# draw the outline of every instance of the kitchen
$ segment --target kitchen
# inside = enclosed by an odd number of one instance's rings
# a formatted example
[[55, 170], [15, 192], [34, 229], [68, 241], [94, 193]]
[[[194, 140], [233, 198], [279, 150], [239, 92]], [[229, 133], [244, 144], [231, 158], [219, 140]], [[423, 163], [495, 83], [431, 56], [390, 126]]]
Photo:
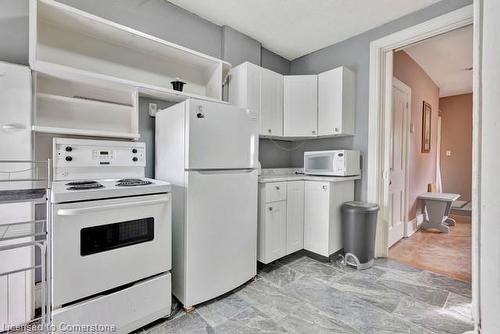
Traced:
[[[113, 322], [119, 332], [131, 332], [171, 314], [171, 303], [177, 310], [166, 325], [203, 314], [203, 308], [233, 290], [257, 281], [283, 262], [304, 254], [317, 259], [321, 269], [330, 270], [328, 259], [338, 266], [331, 276], [346, 268], [336, 256], [342, 252], [342, 203], [366, 198], [366, 116], [360, 93], [364, 88], [363, 70], [344, 61], [312, 72], [295, 68], [288, 60], [262, 47], [260, 43], [227, 25], [217, 26], [166, 1], [149, 1], [126, 8], [94, 2], [29, 0], [29, 68], [13, 65], [28, 97], [27, 113], [5, 121], [8, 136], [25, 133], [25, 158], [10, 156], [5, 160], [18, 160], [17, 170], [30, 159], [41, 164], [23, 182], [41, 179], [51, 180], [45, 216], [39, 200], [20, 221], [45, 219], [49, 285], [37, 287], [35, 296], [45, 296], [46, 312], [53, 322]], [[200, 36], [184, 40], [172, 33], [180, 20], [191, 27], [189, 33]], [[34, 317], [34, 306], [38, 297], [24, 301], [26, 318]], [[78, 223], [73, 233], [64, 231], [66, 218]], [[143, 23], [162, 19], [162, 30]], [[3, 77], [10, 77], [10, 65], [2, 63]], [[61, 238], [62, 233], [83, 239]], [[404, 319], [399, 326], [414, 326]], [[26, 261], [27, 266], [37, 265], [33, 259]], [[95, 224], [103, 216], [109, 221]], [[91, 275], [98, 268], [100, 278]], [[137, 264], [127, 269], [127, 261]], [[75, 276], [81, 269], [88, 274]], [[109, 213], [92, 215], [92, 211]], [[140, 9], [132, 14], [130, 8]]]

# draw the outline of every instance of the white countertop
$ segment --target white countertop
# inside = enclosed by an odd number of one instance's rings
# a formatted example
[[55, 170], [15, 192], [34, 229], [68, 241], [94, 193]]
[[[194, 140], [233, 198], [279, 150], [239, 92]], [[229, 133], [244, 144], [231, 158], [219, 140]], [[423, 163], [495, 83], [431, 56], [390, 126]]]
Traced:
[[339, 177], [329, 176], [319, 176], [299, 174], [274, 174], [272, 175], [263, 175], [259, 176], [259, 183], [279, 182], [294, 181], [302, 181], [300, 180], [309, 181], [315, 181], [334, 182], [338, 182], [358, 180], [362, 177], [358, 176]]

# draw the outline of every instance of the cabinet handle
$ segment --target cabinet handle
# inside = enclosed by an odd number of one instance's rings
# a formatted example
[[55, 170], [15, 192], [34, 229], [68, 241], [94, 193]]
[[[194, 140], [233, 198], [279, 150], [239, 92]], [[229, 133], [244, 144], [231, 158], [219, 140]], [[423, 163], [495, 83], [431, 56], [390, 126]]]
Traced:
[[315, 129], [314, 131], [313, 129], [312, 134], [315, 135], [316, 133]]
[[273, 208], [271, 207], [268, 208], [269, 211], [273, 211]]
[[334, 132], [339, 132], [339, 128], [335, 127], [334, 130]]
[[272, 130], [270, 129], [268, 129], [268, 133], [272, 133]]
[[329, 188], [325, 185], [323, 185], [322, 188], [323, 190], [327, 190]]
[[278, 186], [274, 187], [277, 189], [275, 190], [280, 190], [280, 187]]

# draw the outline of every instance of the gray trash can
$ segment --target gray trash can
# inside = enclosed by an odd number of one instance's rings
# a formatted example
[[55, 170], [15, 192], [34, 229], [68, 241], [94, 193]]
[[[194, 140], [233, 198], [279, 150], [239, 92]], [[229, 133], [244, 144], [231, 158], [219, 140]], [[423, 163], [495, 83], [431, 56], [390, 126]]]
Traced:
[[374, 261], [375, 242], [376, 230], [377, 216], [379, 209], [378, 205], [370, 203], [355, 201], [347, 202], [342, 205], [342, 217], [343, 243], [345, 255], [345, 260], [346, 264], [357, 267], [359, 269], [365, 269], [369, 268], [373, 265]]

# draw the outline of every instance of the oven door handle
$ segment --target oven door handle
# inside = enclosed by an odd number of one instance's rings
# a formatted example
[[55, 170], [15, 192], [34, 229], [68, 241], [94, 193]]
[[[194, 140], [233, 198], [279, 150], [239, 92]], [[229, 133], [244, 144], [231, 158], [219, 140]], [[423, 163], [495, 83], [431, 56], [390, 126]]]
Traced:
[[72, 216], [77, 215], [106, 210], [126, 207], [137, 206], [158, 204], [167, 203], [169, 200], [169, 198], [163, 198], [165, 199], [160, 199], [144, 201], [130, 202], [107, 205], [95, 206], [81, 208], [69, 209], [57, 209], [57, 215], [62, 216]]

